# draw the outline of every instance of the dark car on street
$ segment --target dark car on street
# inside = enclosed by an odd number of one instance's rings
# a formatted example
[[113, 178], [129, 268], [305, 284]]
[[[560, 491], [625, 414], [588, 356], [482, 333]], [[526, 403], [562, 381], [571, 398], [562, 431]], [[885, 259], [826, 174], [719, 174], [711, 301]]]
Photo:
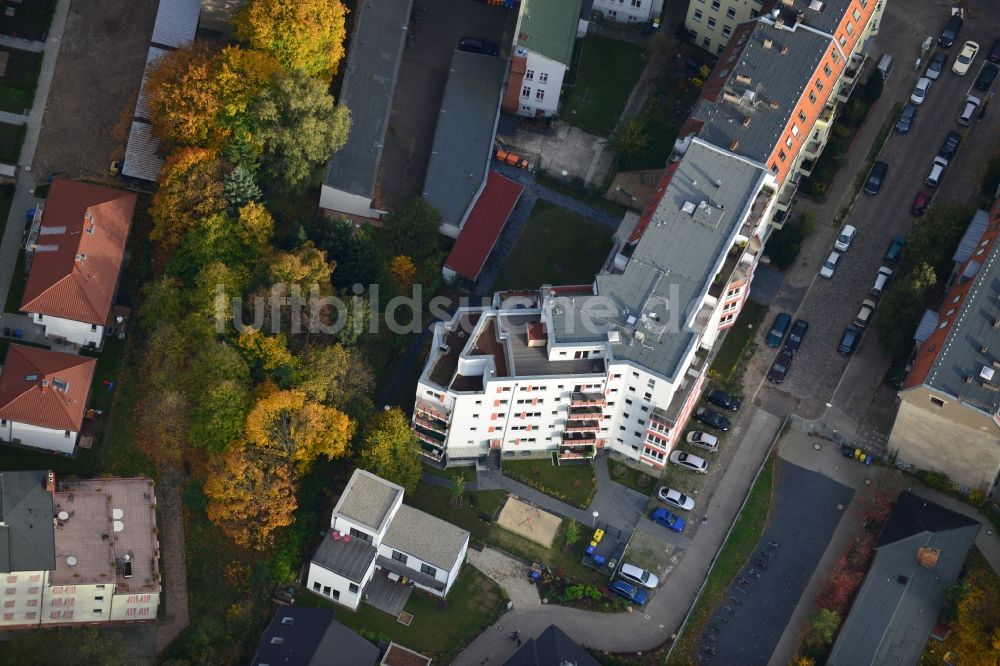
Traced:
[[1000, 37], [993, 42], [986, 59], [990, 62], [1000, 64]]
[[867, 195], [874, 196], [878, 194], [885, 180], [888, 169], [888, 164], [883, 161], [876, 161], [871, 170], [865, 184], [864, 190]]
[[983, 91], [988, 91], [996, 78], [1000, 69], [998, 66], [992, 63], [986, 63], [981, 70], [974, 84], [977, 89]]
[[898, 261], [901, 255], [902, 250], [906, 243], [906, 238], [900, 235], [896, 235], [892, 239], [883, 258], [888, 262], [893, 263]]
[[923, 188], [917, 194], [912, 205], [911, 210], [912, 214], [919, 217], [923, 215], [930, 202], [932, 196], [932, 192]]
[[791, 321], [791, 316], [786, 313], [779, 313], [776, 317], [766, 337], [766, 341], [767, 345], [773, 348], [780, 348]]
[[672, 513], [666, 509], [661, 507], [653, 510], [650, 515], [651, 520], [675, 532], [682, 532], [686, 525], [685, 519]]
[[797, 319], [792, 326], [787, 341], [784, 348], [794, 354], [800, 346], [809, 328], [809, 323], [803, 319]]
[[730, 394], [724, 391], [716, 389], [710, 392], [706, 397], [706, 401], [712, 404], [732, 412], [738, 411], [741, 405], [741, 400], [737, 397]]
[[782, 383], [787, 374], [793, 359], [793, 353], [786, 349], [781, 351], [773, 362], [767, 374], [767, 379], [773, 383], [778, 384]]
[[901, 134], [905, 134], [909, 132], [911, 128], [917, 112], [917, 106], [909, 102], [903, 109], [895, 125], [895, 131]]
[[700, 422], [713, 428], [720, 431], [725, 432], [729, 430], [731, 426], [731, 422], [725, 417], [713, 410], [703, 407], [698, 407], [695, 411], [695, 419]]
[[838, 352], [843, 355], [850, 355], [854, 350], [858, 342], [861, 335], [861, 330], [852, 326], [848, 326], [843, 334], [838, 347]]
[[949, 161], [953, 159], [962, 140], [962, 134], [956, 131], [952, 131], [947, 134], [943, 143], [939, 151], [938, 155]]
[[459, 51], [495, 56], [499, 55], [499, 48], [497, 44], [493, 42], [476, 38], [464, 38], [459, 41], [458, 48]]

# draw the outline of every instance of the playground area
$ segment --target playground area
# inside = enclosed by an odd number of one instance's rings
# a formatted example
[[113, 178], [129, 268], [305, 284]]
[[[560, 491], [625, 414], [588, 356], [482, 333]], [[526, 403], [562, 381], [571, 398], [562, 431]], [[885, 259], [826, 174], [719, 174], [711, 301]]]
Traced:
[[507, 495], [496, 522], [502, 527], [547, 548], [551, 548], [562, 520], [559, 516], [543, 510], [512, 495]]

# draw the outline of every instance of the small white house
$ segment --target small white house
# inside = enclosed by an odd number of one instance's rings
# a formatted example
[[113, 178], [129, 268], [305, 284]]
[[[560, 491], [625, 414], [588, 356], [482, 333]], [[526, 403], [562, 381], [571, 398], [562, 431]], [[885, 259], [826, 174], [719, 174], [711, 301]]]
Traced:
[[314, 593], [353, 609], [357, 608], [364, 595], [366, 587], [379, 569], [395, 580], [405, 579], [416, 587], [441, 597], [449, 592], [465, 560], [469, 539], [468, 532], [428, 514], [403, 504], [403, 488], [364, 470], [357, 469], [346, 486], [332, 514], [330, 527], [311, 561], [307, 578], [307, 588]]
[[84, 417], [96, 363], [96, 359], [14, 344], [9, 347], [0, 378], [0, 441], [71, 455], [75, 448]]
[[663, 0], [593, 0], [593, 11], [598, 12], [608, 19], [622, 23], [644, 23], [660, 16], [663, 6]]

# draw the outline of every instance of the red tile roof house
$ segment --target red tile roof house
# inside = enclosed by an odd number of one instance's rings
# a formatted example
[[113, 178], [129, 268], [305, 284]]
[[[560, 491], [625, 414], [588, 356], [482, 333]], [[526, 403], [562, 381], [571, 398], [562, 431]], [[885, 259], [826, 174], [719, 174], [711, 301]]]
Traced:
[[43, 327], [45, 336], [64, 339], [71, 344], [95, 348], [101, 347], [105, 328], [115, 296], [137, 196], [133, 193], [64, 179], [54, 179], [45, 206], [35, 215], [26, 247], [26, 260], [30, 268], [20, 310], [31, 316], [33, 322]]
[[10, 346], [0, 376], [0, 441], [32, 447], [65, 454], [73, 454], [79, 436], [96, 364], [96, 359], [15, 344]]

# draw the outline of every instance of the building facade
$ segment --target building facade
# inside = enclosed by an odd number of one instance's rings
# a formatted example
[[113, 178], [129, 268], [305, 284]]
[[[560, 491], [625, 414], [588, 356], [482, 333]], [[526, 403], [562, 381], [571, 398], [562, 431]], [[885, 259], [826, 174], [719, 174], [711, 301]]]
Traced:
[[888, 443], [889, 451], [897, 456], [897, 464], [944, 473], [965, 489], [995, 495], [1000, 479], [1000, 307], [1000, 244], [996, 243], [1000, 230], [1000, 202], [999, 198], [991, 208], [985, 230], [959, 267], [941, 307], [933, 331], [921, 344], [912, 363], [912, 367], [898, 394], [900, 404]]
[[161, 589], [158, 568], [159, 546], [156, 533], [154, 482], [144, 478], [128, 479], [106, 478], [57, 482], [52, 472], [33, 471], [29, 472], [1, 472], [3, 521], [0, 527], [7, 549], [0, 553], [0, 583], [3, 589], [3, 609], [0, 628], [6, 630], [77, 624], [155, 622]]
[[663, 8], [663, 0], [594, 0], [592, 10], [596, 13], [600, 13], [604, 18], [621, 23], [640, 23], [649, 22], [660, 16]]
[[[690, 35], [693, 43], [714, 55], [721, 55], [738, 25], [758, 17], [763, 11], [763, 0], [689, 0], [687, 13], [684, 24]], [[596, 8], [598, 0], [594, 0]]]
[[356, 469], [333, 510], [330, 527], [311, 561], [307, 577], [307, 590], [353, 609], [358, 607], [368, 585], [376, 575], [384, 575], [397, 582], [404, 578], [415, 587], [440, 597], [446, 596], [457, 577], [468, 548], [469, 533], [439, 519], [402, 503], [404, 492], [401, 487], [364, 470]]

